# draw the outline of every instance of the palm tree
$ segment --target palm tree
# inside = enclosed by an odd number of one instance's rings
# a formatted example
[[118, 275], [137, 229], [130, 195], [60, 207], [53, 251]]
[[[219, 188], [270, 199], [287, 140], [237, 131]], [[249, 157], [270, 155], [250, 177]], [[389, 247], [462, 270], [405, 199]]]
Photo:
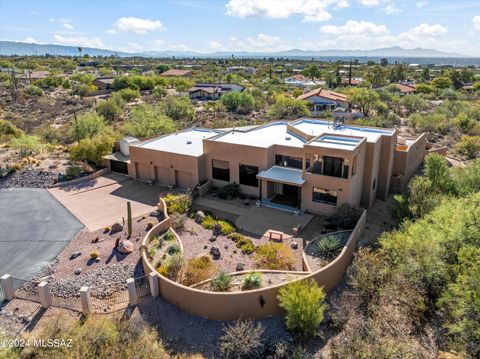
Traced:
[[79, 56], [81, 57], [82, 51], [83, 51], [82, 47], [78, 47]]

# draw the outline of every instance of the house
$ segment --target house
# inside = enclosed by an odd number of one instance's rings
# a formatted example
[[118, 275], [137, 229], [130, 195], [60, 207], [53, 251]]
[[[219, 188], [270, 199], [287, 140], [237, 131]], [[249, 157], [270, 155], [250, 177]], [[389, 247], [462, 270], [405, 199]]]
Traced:
[[169, 77], [191, 77], [193, 76], [193, 72], [190, 70], [172, 69], [170, 69], [160, 74], [160, 76]]
[[37, 71], [27, 70], [26, 68], [23, 75], [18, 76], [18, 80], [25, 82], [30, 82], [38, 80], [44, 79], [50, 76], [50, 72], [48, 71]]
[[190, 99], [195, 100], [206, 101], [219, 99], [224, 93], [229, 92], [241, 92], [245, 90], [244, 86], [236, 84], [231, 84], [223, 83], [221, 84], [197, 84], [193, 87], [188, 90]]
[[245, 66], [229, 66], [225, 71], [226, 74], [237, 73], [244, 73], [250, 75], [251, 75], [255, 74], [257, 70], [256, 69], [255, 67]]
[[[416, 172], [423, 161], [426, 145], [425, 134], [412, 141], [399, 141], [397, 130], [345, 125], [329, 121], [306, 118], [294, 121], [275, 121], [267, 124], [240, 129], [216, 130], [193, 128], [129, 145], [129, 157], [126, 161], [130, 177], [154, 182], [159, 184], [193, 189], [201, 183], [209, 182], [216, 187], [222, 187], [233, 182], [238, 183], [242, 193], [259, 198], [262, 205], [293, 212], [302, 211], [318, 214], [332, 215], [342, 204], [369, 208], [377, 198], [386, 199], [392, 189], [399, 189]], [[401, 178], [402, 183], [392, 182], [392, 178]]]
[[322, 88], [318, 88], [311, 91], [305, 93], [297, 98], [311, 103], [311, 111], [313, 114], [326, 111], [331, 111], [339, 107], [346, 109], [349, 107], [347, 100], [347, 96], [341, 93], [323, 89]]
[[312, 80], [308, 78], [302, 74], [296, 74], [289, 77], [284, 80], [285, 84], [292, 86], [302, 87], [302, 88], [319, 86], [323, 86], [327, 83], [326, 82], [322, 80]]
[[341, 84], [345, 86], [347, 86], [358, 87], [363, 81], [363, 79], [361, 78], [353, 78], [349, 79], [348, 77], [343, 77], [341, 80]]
[[91, 83], [99, 89], [97, 90], [109, 90], [113, 89], [113, 85], [114, 79], [116, 77], [111, 76], [113, 77], [98, 77]]
[[412, 82], [405, 82], [403, 83], [398, 83], [394, 84], [398, 89], [400, 94], [402, 95], [406, 95], [415, 94], [416, 92], [416, 84]]

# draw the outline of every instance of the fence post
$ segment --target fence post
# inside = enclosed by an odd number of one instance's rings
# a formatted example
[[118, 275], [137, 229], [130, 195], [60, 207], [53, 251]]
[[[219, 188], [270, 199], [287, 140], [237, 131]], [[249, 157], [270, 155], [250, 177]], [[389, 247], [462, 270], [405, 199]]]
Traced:
[[82, 313], [87, 314], [91, 313], [92, 311], [92, 307], [90, 293], [90, 288], [87, 286], [82, 286], [80, 290], [80, 297], [82, 309]]
[[127, 278], [127, 283], [129, 299], [129, 306], [133, 306], [137, 305], [138, 300], [137, 299], [137, 294], [135, 284], [135, 279], [133, 278], [129, 278], [128, 280]]
[[0, 284], [6, 300], [10, 301], [14, 299], [15, 297], [15, 292], [11, 275], [7, 274], [4, 274], [0, 279]]
[[37, 288], [38, 288], [39, 297], [42, 308], [46, 309], [50, 307], [52, 303], [52, 299], [51, 297], [48, 283], [46, 281], [42, 281], [38, 286]]
[[159, 279], [157, 273], [153, 272], [150, 272], [148, 276], [150, 292], [152, 297], [156, 297], [159, 296]]

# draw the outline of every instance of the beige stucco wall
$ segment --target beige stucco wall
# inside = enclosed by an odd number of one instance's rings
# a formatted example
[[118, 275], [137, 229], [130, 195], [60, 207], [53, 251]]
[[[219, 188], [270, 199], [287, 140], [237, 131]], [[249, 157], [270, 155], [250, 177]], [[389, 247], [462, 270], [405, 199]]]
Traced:
[[[282, 284], [250, 291], [232, 292], [227, 293], [206, 291], [184, 286], [159, 275], [160, 296], [161, 296], [181, 309], [198, 316], [216, 320], [232, 320], [243, 318], [259, 319], [272, 315], [277, 315], [282, 312], [278, 304], [277, 297], [279, 288], [287, 284]], [[302, 278], [312, 278], [328, 292], [338, 285], [351, 261], [359, 239], [363, 235], [366, 216], [366, 211], [364, 211], [346, 244], [339, 256], [325, 267], [307, 275]], [[146, 234], [142, 244], [143, 248], [152, 235], [166, 230], [165, 224], [162, 222]], [[146, 253], [142, 250], [142, 261], [146, 275], [155, 270], [146, 257]], [[264, 300], [264, 306], [260, 305], [260, 299]], [[157, 231], [157, 227], [162, 228]]]
[[379, 173], [377, 183], [377, 198], [385, 200], [388, 196], [390, 184], [391, 177], [393, 169], [394, 157], [394, 153], [397, 141], [397, 130], [390, 136], [381, 136], [381, 149], [380, 156]]
[[[382, 141], [380, 139], [375, 142], [368, 142], [366, 148], [365, 166], [363, 180], [362, 188], [361, 205], [365, 208], [369, 208], [374, 203], [377, 193], [381, 151], [381, 145]], [[374, 189], [373, 187], [374, 181], [377, 182]]]

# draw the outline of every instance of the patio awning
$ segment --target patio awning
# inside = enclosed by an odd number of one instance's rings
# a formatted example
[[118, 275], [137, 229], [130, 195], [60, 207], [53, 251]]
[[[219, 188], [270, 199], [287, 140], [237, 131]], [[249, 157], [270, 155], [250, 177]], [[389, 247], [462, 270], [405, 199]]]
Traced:
[[272, 166], [272, 167], [257, 174], [257, 179], [263, 179], [275, 182], [284, 183], [298, 186], [302, 186], [306, 181], [302, 178], [302, 170], [298, 169], [279, 166]]

